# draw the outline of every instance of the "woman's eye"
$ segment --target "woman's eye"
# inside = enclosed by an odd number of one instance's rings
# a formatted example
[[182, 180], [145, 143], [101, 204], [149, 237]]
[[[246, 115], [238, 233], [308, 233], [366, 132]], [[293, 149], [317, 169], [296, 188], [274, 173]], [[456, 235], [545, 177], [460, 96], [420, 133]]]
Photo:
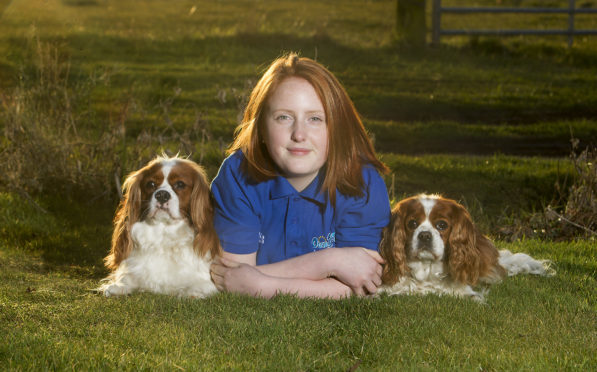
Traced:
[[178, 181], [174, 184], [174, 188], [178, 190], [184, 189], [186, 186], [186, 184], [182, 181]]
[[315, 116], [317, 117], [312, 117], [310, 120], [313, 122], [323, 122], [324, 120], [320, 117], [319, 117]]
[[278, 115], [275, 119], [275, 120], [280, 121], [286, 121], [291, 120], [291, 117], [288, 115]]
[[445, 230], [448, 226], [447, 222], [442, 220], [441, 220], [436, 223], [436, 228], [441, 231]]
[[407, 225], [409, 229], [416, 229], [418, 225], [417, 221], [413, 219], [412, 219], [408, 221]]

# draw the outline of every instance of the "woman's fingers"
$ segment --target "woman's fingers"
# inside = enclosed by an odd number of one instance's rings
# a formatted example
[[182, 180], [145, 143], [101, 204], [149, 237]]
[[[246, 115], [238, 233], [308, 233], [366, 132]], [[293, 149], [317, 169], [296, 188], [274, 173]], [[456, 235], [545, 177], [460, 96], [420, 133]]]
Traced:
[[223, 265], [216, 263], [212, 263], [210, 269], [211, 273], [219, 276], [223, 276], [228, 269]]
[[225, 272], [227, 269], [223, 266], [219, 264], [214, 262], [211, 266], [210, 268], [210, 272], [212, 280], [218, 290], [223, 291], [224, 289], [224, 280], [223, 276]]
[[384, 264], [385, 262], [385, 261], [377, 251], [365, 248], [362, 248], [365, 252], [369, 254], [376, 262], [380, 264]]
[[379, 287], [382, 283], [381, 277], [378, 276], [373, 279], [373, 283], [377, 286], [375, 287]]

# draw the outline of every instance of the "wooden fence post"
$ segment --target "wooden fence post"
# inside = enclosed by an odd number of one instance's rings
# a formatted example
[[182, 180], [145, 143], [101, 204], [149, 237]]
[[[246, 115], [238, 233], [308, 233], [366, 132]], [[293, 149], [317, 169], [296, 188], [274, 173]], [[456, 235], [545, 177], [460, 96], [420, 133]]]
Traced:
[[424, 45], [426, 41], [425, 5], [426, 0], [397, 0], [396, 13], [396, 31], [399, 38], [406, 43], [414, 45]]
[[441, 33], [441, 0], [433, 0], [432, 11], [432, 45], [439, 45], [440, 41]]
[[574, 28], [575, 5], [575, 0], [569, 0], [569, 9], [568, 40], [568, 48], [572, 47], [573, 42]]

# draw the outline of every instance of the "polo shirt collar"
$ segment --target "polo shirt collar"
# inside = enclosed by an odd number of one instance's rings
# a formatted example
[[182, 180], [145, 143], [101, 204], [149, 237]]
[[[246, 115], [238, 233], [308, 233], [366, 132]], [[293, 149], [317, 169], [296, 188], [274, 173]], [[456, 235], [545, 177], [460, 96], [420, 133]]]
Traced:
[[272, 181], [272, 186], [270, 190], [270, 199], [276, 199], [293, 195], [297, 195], [302, 197], [322, 204], [326, 204], [326, 196], [320, 191], [322, 178], [321, 171], [316, 177], [302, 192], [298, 192], [288, 181], [287, 179], [281, 176], [275, 177]]

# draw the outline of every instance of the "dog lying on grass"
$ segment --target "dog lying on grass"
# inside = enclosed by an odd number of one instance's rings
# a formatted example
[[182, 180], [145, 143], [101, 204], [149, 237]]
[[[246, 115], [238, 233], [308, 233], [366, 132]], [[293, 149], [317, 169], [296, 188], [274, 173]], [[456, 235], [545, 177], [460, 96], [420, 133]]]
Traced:
[[124, 196], [115, 217], [111, 251], [105, 259], [106, 266], [112, 271], [98, 290], [106, 296], [125, 295], [137, 291], [143, 291], [203, 298], [218, 291], [210, 278], [210, 266], [213, 258], [220, 254], [220, 244], [213, 225], [213, 207], [206, 175], [200, 166], [189, 160], [162, 156], [155, 159], [139, 170], [129, 175], [123, 185]]
[[465, 208], [453, 200], [434, 195], [421, 194], [401, 201], [392, 210], [391, 222], [384, 231], [380, 247], [381, 254], [386, 262], [382, 276], [383, 285], [380, 291], [390, 295], [407, 294], [446, 294], [465, 297], [471, 297], [482, 302], [487, 288], [481, 286], [498, 283], [507, 276], [519, 274], [532, 274], [544, 276], [550, 276], [555, 274], [547, 260], [536, 260], [524, 253], [512, 253], [506, 250], [498, 251], [491, 241], [480, 233]]

